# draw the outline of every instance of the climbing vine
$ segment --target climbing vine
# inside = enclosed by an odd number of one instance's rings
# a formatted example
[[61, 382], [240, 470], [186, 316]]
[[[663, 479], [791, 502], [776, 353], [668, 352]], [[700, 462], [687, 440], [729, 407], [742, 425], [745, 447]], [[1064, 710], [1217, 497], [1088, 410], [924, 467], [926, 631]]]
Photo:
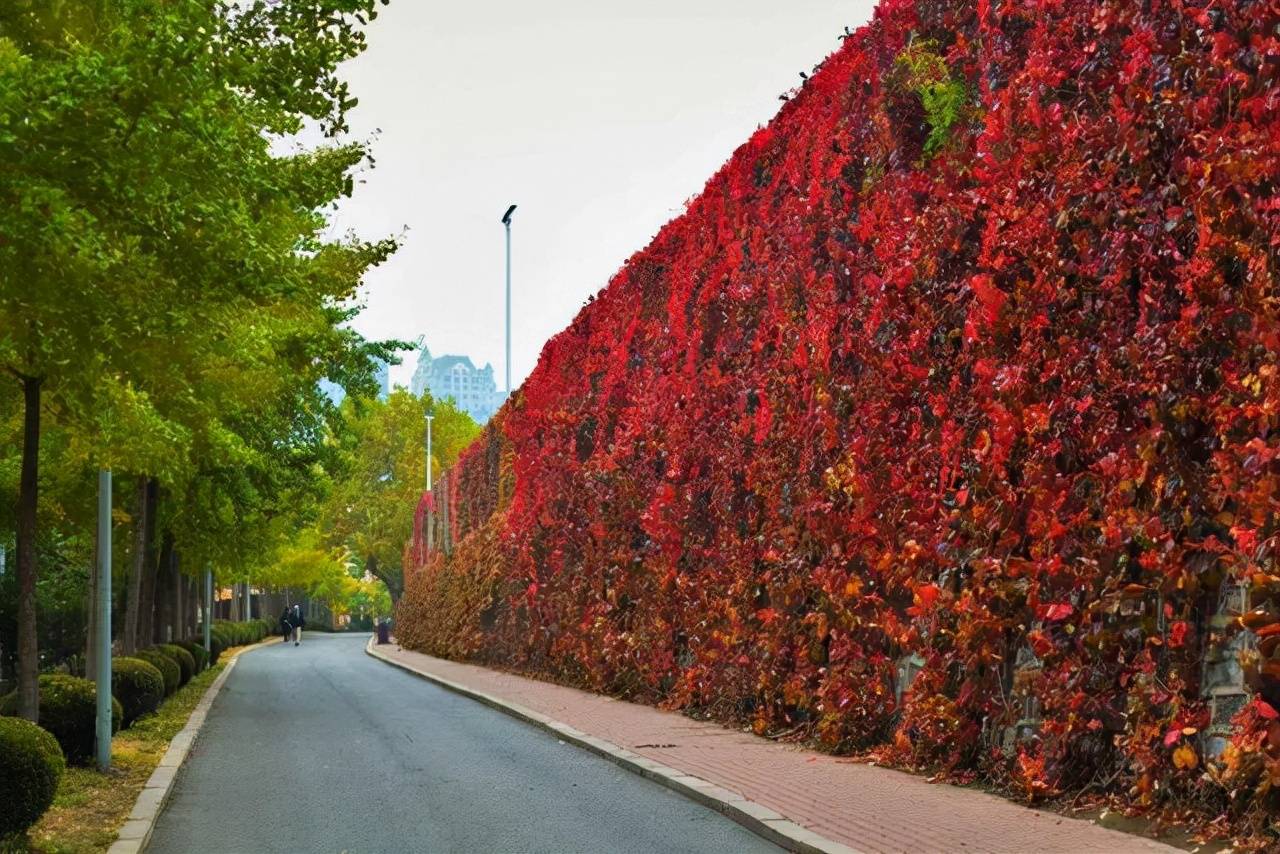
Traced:
[[400, 608], [404, 644], [517, 668], [634, 699], [687, 709], [962, 779], [982, 778], [1024, 798], [1105, 798], [1125, 810], [1187, 821], [1257, 849], [1275, 843], [1280, 797], [1280, 578], [1275, 569], [1280, 502], [1280, 195], [1280, 4], [1273, 0], [1131, 3], [888, 0], [792, 98], [546, 348], [532, 376], [457, 467], [454, 551], [429, 556]]

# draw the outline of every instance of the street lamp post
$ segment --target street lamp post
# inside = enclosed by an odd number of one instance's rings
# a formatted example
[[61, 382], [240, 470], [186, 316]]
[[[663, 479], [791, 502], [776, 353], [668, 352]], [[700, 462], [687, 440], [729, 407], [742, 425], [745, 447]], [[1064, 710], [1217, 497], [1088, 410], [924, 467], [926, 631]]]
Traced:
[[203, 627], [203, 645], [206, 652], [211, 654], [211, 627], [213, 604], [213, 584], [211, 567], [206, 565], [204, 576], [204, 594], [202, 619]]
[[501, 219], [505, 227], [506, 249], [506, 357], [505, 366], [506, 388], [507, 395], [510, 395], [512, 385], [511, 350], [511, 218], [518, 205], [511, 204]]
[[100, 469], [98, 481], [98, 551], [96, 565], [98, 575], [96, 589], [97, 594], [95, 627], [96, 703], [95, 749], [98, 768], [105, 771], [111, 764], [112, 708], [111, 592], [111, 579], [112, 539], [111, 522], [112, 472], [108, 469]]
[[432, 494], [432, 421], [434, 416], [426, 415], [426, 490], [428, 494], [427, 527], [426, 535], [428, 554], [433, 550], [434, 542], [434, 498]]

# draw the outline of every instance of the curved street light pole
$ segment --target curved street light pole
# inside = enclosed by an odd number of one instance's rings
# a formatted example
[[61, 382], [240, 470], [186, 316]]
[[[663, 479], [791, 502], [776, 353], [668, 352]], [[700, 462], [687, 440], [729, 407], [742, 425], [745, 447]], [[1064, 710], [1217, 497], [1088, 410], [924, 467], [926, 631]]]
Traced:
[[511, 204], [501, 219], [505, 227], [506, 247], [506, 355], [505, 368], [506, 392], [509, 397], [512, 388], [511, 349], [511, 218], [518, 205]]

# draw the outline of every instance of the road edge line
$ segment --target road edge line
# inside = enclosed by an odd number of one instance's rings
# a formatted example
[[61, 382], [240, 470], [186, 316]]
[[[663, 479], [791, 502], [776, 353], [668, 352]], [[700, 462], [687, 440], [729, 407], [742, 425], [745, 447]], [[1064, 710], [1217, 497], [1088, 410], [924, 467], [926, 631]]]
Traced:
[[281, 638], [273, 638], [247, 646], [235, 655], [201, 697], [182, 728], [171, 740], [165, 753], [144, 785], [129, 816], [119, 830], [116, 839], [107, 850], [107, 854], [138, 854], [146, 849], [158, 818], [171, 796], [178, 774], [188, 755], [214, 701], [236, 664], [242, 656], [259, 648], [279, 642]]
[[862, 854], [855, 849], [824, 837], [786, 818], [774, 810], [713, 783], [639, 755], [606, 740], [592, 736], [538, 712], [396, 660], [376, 649], [376, 636], [370, 638], [365, 649], [367, 654], [387, 664], [549, 732], [564, 741], [602, 757], [627, 770], [657, 783], [721, 814], [766, 840], [797, 854]]

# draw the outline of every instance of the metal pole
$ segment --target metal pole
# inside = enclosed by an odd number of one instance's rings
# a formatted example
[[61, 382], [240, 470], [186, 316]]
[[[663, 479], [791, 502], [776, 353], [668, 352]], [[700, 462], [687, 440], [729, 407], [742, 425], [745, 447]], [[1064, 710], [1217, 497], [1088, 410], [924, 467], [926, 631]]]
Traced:
[[505, 222], [506, 252], [506, 356], [505, 366], [506, 390], [508, 397], [511, 391], [512, 370], [511, 365], [511, 224], [509, 216]]
[[426, 415], [426, 490], [429, 494], [432, 490], [432, 421], [434, 416]]
[[111, 597], [111, 558], [112, 554], [111, 525], [112, 477], [110, 470], [100, 468], [98, 480], [98, 532], [96, 624], [96, 756], [98, 767], [103, 770], [109, 768], [111, 763], [112, 716]]
[[211, 625], [212, 613], [213, 585], [211, 569], [207, 566], [205, 571], [203, 627], [203, 644], [206, 651], [211, 653]]
[[426, 542], [428, 554], [434, 550], [434, 497], [432, 493], [433, 482], [432, 477], [432, 415], [426, 415], [426, 489], [429, 496], [429, 501], [426, 522]]
[[511, 218], [518, 205], [513, 204], [508, 207], [502, 218], [505, 229], [506, 247], [506, 371], [506, 395], [510, 396], [512, 384], [511, 353]]

